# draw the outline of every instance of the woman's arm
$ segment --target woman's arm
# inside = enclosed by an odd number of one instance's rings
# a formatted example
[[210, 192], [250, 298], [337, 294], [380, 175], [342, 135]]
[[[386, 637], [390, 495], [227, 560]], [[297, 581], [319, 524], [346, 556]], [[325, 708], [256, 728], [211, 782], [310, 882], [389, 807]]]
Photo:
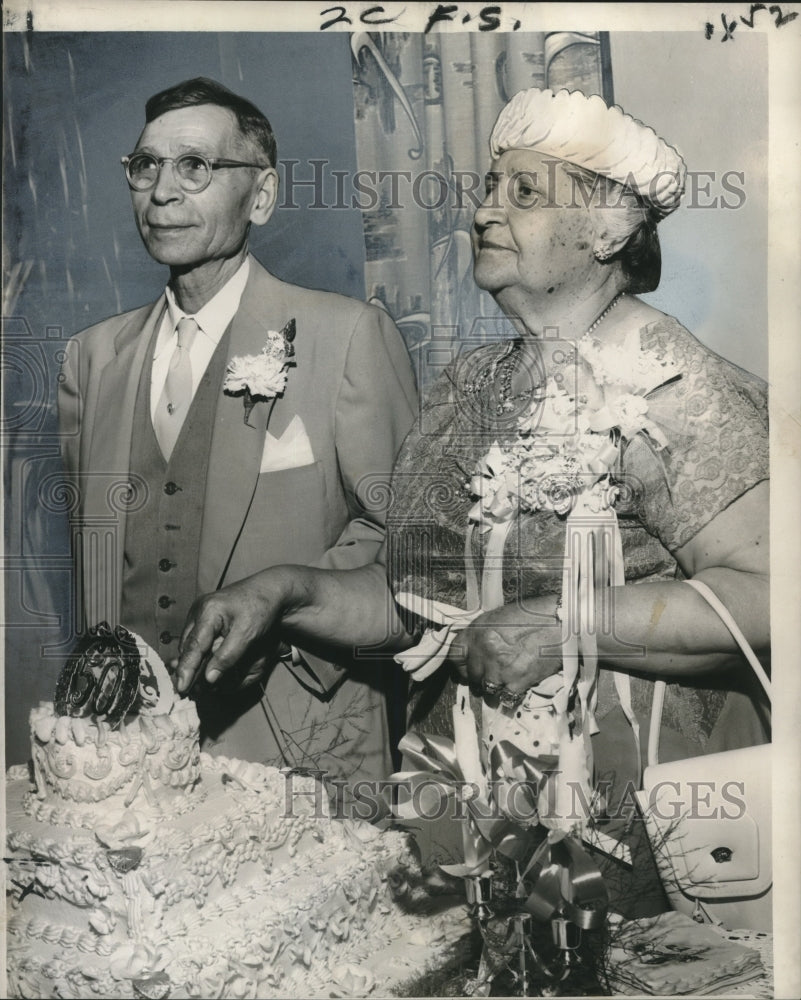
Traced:
[[[730, 667], [737, 659], [738, 647], [725, 626], [700, 595], [677, 580], [626, 586], [596, 593], [596, 619], [599, 658], [604, 666], [656, 675], [679, 677]], [[723, 601], [758, 654], [768, 652], [770, 639], [769, 604], [768, 483], [763, 481], [722, 511], [674, 554], [685, 575], [705, 582]], [[460, 636], [450, 655], [459, 675], [472, 683], [502, 684], [518, 694], [561, 667], [560, 626], [555, 617], [555, 601], [553, 596], [509, 605], [481, 616]]]
[[191, 608], [182, 634], [177, 672], [177, 689], [182, 693], [190, 689], [201, 669], [208, 683], [214, 683], [255, 650], [277, 649], [281, 641], [304, 647], [313, 647], [320, 644], [339, 646], [346, 651], [362, 646], [392, 653], [407, 648], [413, 641], [399, 620], [387, 582], [385, 567], [377, 562], [354, 570], [328, 570], [290, 565], [273, 567], [197, 600]]

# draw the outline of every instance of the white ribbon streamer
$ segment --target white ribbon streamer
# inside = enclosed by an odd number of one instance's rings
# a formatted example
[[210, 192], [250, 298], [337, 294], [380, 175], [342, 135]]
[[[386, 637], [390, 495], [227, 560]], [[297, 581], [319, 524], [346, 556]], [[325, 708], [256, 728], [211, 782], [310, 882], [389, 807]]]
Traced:
[[395, 661], [418, 682], [424, 680], [436, 671], [446, 659], [451, 646], [459, 631], [481, 614], [483, 609], [479, 607], [471, 611], [467, 611], [440, 601], [425, 598], [406, 592], [401, 592], [395, 596], [396, 602], [419, 617], [432, 622], [439, 627], [426, 629], [417, 645], [395, 656]]
[[453, 707], [454, 745], [456, 756], [466, 781], [475, 783], [480, 796], [487, 797], [487, 782], [481, 765], [477, 723], [470, 702], [470, 693], [468, 685], [457, 685], [456, 701]]
[[481, 609], [485, 611], [500, 607], [504, 604], [503, 589], [503, 552], [505, 542], [512, 524], [511, 519], [499, 522], [493, 523], [490, 530], [484, 560], [484, 566], [481, 583]]
[[396, 602], [419, 617], [432, 622], [440, 628], [427, 627], [417, 645], [395, 656], [395, 660], [417, 683], [430, 676], [443, 664], [459, 631], [484, 612], [503, 605], [503, 548], [513, 521], [511, 517], [491, 525], [485, 555], [479, 596], [479, 587], [472, 556], [472, 543], [475, 527], [472, 523], [466, 532], [465, 551], [467, 610], [432, 599], [405, 592], [395, 595]]

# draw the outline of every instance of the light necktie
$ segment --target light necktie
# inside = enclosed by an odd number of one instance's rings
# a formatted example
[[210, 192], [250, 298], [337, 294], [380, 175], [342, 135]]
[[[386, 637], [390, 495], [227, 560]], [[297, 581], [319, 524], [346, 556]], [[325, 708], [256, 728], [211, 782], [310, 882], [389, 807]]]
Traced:
[[177, 325], [177, 343], [171, 357], [164, 387], [157, 406], [154, 421], [155, 434], [164, 457], [168, 462], [171, 455], [192, 400], [192, 371], [190, 355], [191, 346], [199, 329], [197, 322], [191, 317], [183, 317]]

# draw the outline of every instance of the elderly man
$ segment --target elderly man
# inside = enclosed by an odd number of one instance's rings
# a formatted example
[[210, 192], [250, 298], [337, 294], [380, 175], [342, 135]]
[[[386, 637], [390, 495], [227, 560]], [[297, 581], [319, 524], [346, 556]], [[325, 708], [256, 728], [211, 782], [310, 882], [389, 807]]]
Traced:
[[[398, 330], [384, 312], [343, 296], [289, 285], [270, 274], [248, 253], [248, 230], [269, 221], [277, 200], [276, 144], [269, 122], [254, 105], [211, 80], [200, 78], [176, 85], [147, 101], [146, 124], [133, 153], [123, 159], [138, 230], [150, 256], [171, 269], [168, 286], [156, 302], [106, 320], [70, 339], [62, 373], [59, 402], [65, 467], [79, 498], [72, 517], [84, 621], [118, 621], [142, 635], [168, 662], [177, 656], [182, 631], [194, 598], [276, 564], [310, 564], [343, 570], [373, 563], [383, 542], [385, 490], [393, 459], [416, 414], [412, 369]], [[272, 641], [255, 643], [220, 685], [199, 686], [198, 701], [207, 749], [266, 763], [322, 770], [339, 778], [382, 777], [390, 769], [386, 708], [376, 676], [347, 654], [320, 646], [308, 650], [288, 649]], [[113, 526], [99, 545], [97, 524]]]

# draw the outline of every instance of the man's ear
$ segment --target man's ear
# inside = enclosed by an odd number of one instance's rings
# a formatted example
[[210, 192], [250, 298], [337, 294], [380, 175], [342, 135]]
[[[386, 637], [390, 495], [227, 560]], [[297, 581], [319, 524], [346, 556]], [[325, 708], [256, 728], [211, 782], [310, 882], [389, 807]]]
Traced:
[[258, 225], [263, 225], [269, 220], [277, 202], [279, 183], [278, 173], [274, 168], [270, 167], [261, 171], [258, 176], [258, 187], [249, 218], [251, 223]]

